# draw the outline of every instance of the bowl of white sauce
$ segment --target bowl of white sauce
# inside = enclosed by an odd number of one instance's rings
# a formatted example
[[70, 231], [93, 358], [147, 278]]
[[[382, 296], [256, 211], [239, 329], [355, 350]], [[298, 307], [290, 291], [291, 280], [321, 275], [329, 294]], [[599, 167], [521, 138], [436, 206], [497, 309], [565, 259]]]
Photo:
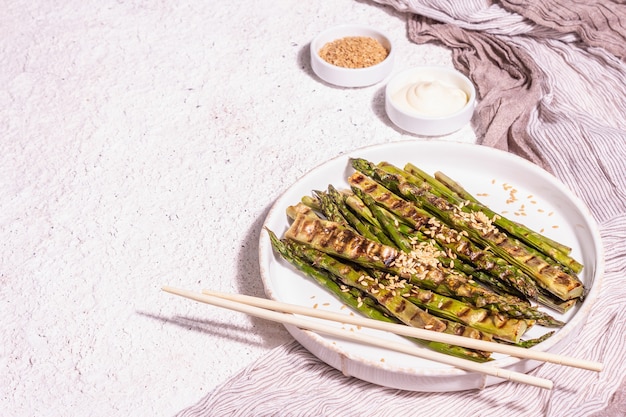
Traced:
[[452, 133], [460, 129], [469, 123], [473, 115], [476, 104], [476, 91], [472, 82], [462, 73], [452, 68], [436, 66], [424, 66], [407, 69], [393, 76], [388, 83], [385, 90], [385, 108], [388, 116], [395, 125], [404, 130], [411, 133], [424, 136], [439, 136]]

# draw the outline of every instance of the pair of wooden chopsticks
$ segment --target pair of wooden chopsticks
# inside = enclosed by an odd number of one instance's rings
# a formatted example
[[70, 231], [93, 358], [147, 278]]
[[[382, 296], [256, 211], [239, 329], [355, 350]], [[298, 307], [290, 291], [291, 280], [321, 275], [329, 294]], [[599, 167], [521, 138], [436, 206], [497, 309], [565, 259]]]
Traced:
[[358, 316], [347, 315], [280, 302], [262, 298], [204, 290], [200, 293], [164, 286], [163, 291], [204, 303], [244, 313], [261, 318], [290, 325], [320, 333], [400, 352], [435, 361], [462, 369], [547, 389], [553, 389], [553, 381], [505, 369], [483, 363], [478, 363], [444, 354], [427, 349], [363, 335], [299, 317], [293, 314], [375, 329], [420, 339], [451, 344], [479, 350], [502, 353], [515, 357], [553, 363], [601, 372], [603, 366], [601, 363], [497, 343], [484, 341], [411, 327], [406, 325], [383, 322]]

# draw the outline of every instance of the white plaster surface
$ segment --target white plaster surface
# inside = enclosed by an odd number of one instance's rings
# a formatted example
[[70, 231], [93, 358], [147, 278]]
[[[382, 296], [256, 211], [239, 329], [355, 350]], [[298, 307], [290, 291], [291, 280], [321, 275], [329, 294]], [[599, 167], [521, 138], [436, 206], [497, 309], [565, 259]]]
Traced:
[[[310, 72], [308, 42], [321, 30], [338, 23], [368, 23], [386, 31], [396, 43], [396, 71], [418, 64], [451, 65], [449, 51], [433, 45], [418, 46], [407, 41], [405, 16], [368, 1], [169, 1], [20, 0], [4, 2], [0, 16], [0, 333], [0, 407], [2, 416], [169, 416], [195, 402], [247, 364], [291, 338], [282, 326], [161, 293], [163, 283], [194, 290], [205, 288], [263, 296], [257, 256], [259, 229], [274, 200], [303, 174], [329, 158], [361, 146], [417, 138], [393, 128], [383, 112], [383, 83], [362, 89], [340, 89], [323, 84]], [[443, 140], [474, 141], [473, 132], [469, 126]]]

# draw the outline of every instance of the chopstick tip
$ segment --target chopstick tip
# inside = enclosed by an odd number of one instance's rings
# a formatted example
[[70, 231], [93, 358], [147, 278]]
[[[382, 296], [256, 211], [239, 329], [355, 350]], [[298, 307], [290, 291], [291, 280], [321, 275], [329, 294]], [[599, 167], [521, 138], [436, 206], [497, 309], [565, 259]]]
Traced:
[[175, 289], [172, 287], [168, 285], [162, 285], [161, 288], [162, 291], [170, 293], [173, 293]]

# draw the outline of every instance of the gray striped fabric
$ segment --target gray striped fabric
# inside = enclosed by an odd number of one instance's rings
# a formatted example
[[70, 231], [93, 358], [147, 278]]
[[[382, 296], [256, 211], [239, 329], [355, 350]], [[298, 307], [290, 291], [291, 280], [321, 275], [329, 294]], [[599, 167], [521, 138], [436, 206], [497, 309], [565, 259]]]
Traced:
[[524, 16], [541, 27], [550, 28], [562, 33], [574, 33], [586, 44], [591, 46], [600, 47], [617, 56], [622, 58], [626, 57], [626, 5], [623, 0], [583, 2], [583, 6], [571, 7], [571, 2], [565, 2], [558, 0], [544, 0], [540, 2], [530, 2], [526, 0], [502, 0], [501, 3], [506, 9]]
[[322, 363], [295, 342], [277, 348], [210, 393], [197, 404], [181, 412], [179, 416], [432, 416], [449, 415], [472, 416], [626, 416], [624, 377], [626, 373], [626, 218], [626, 70], [624, 56], [626, 29], [620, 26], [615, 11], [625, 20], [624, 6], [607, 0], [594, 2], [556, 1], [474, 1], [451, 2], [440, 0], [377, 0], [409, 13], [409, 34], [415, 42], [439, 42], [453, 49], [455, 65], [473, 79], [481, 95], [474, 126], [486, 145], [506, 149], [534, 161], [553, 173], [587, 204], [599, 224], [606, 254], [606, 271], [600, 297], [578, 339], [561, 353], [604, 362], [605, 370], [597, 373], [549, 364], [542, 365], [530, 374], [556, 380], [556, 388], [551, 391], [510, 383], [499, 384], [482, 390], [457, 393], [414, 393], [385, 388], [350, 378]]

